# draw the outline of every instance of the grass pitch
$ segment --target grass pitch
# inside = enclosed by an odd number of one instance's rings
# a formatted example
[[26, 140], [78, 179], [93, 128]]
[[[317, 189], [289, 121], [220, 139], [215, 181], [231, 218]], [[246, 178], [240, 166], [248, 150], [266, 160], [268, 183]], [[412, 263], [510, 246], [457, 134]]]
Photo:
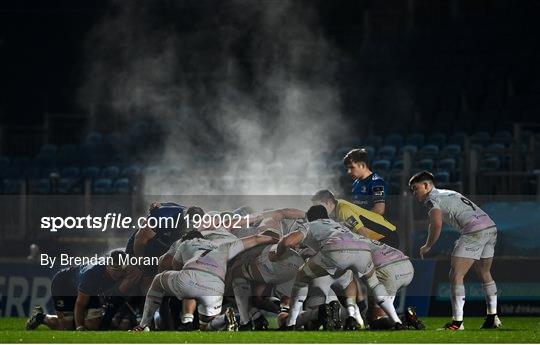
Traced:
[[436, 331], [450, 318], [422, 318], [428, 329], [424, 331], [339, 331], [334, 332], [314, 331], [283, 332], [277, 331], [255, 332], [163, 332], [131, 333], [120, 331], [90, 332], [62, 331], [52, 331], [43, 326], [34, 331], [28, 331], [24, 329], [26, 320], [22, 318], [0, 318], [0, 342], [5, 343], [540, 343], [540, 318], [528, 317], [502, 317], [503, 328], [496, 330], [479, 330], [484, 319], [478, 318], [465, 318], [465, 331], [456, 332], [444, 331]]

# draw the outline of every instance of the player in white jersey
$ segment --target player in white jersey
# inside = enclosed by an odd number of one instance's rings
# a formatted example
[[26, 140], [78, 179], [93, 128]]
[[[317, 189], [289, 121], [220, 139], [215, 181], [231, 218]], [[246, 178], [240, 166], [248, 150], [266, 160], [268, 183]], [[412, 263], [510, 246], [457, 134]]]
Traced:
[[307, 213], [308, 222], [306, 226], [283, 237], [278, 244], [276, 252], [271, 254], [271, 260], [277, 259], [289, 248], [294, 247], [302, 243], [314, 250], [317, 254], [309, 259], [296, 276], [291, 298], [291, 309], [287, 321], [287, 329], [293, 329], [296, 324], [296, 320], [308, 293], [308, 285], [311, 279], [329, 274], [335, 277], [339, 276], [349, 269], [365, 280], [367, 285], [372, 291], [378, 303], [393, 320], [397, 329], [403, 329], [403, 325], [398, 317], [386, 290], [376, 277], [369, 247], [369, 241], [353, 233], [349, 229], [338, 223], [329, 219], [326, 209], [322, 205], [311, 206]]
[[237, 326], [234, 317], [234, 311], [229, 307], [224, 314], [219, 316], [225, 287], [224, 283], [228, 262], [241, 252], [260, 244], [277, 242], [274, 238], [262, 235], [256, 235], [231, 241], [227, 240], [221, 241], [210, 241], [202, 238], [201, 232], [192, 231], [187, 234], [176, 252], [173, 263], [174, 268], [181, 267], [181, 271], [166, 271], [156, 275], [147, 294], [142, 318], [139, 326], [135, 327], [133, 331], [140, 331], [147, 330], [159, 305], [165, 295], [175, 296], [179, 299], [192, 298], [197, 300], [201, 324], [201, 330], [236, 330]]
[[422, 171], [410, 178], [409, 185], [416, 198], [427, 206], [430, 223], [428, 237], [425, 244], [420, 249], [420, 254], [422, 258], [427, 254], [439, 238], [443, 222], [450, 225], [460, 232], [460, 237], [456, 242], [452, 253], [450, 275], [453, 320], [443, 327], [448, 330], [463, 330], [463, 308], [465, 301], [465, 289], [463, 279], [473, 264], [482, 281], [487, 307], [487, 316], [482, 328], [499, 328], [501, 324], [497, 316], [497, 289], [491, 273], [491, 269], [497, 237], [496, 225], [488, 215], [474, 203], [456, 191], [435, 188], [433, 174], [427, 171]]

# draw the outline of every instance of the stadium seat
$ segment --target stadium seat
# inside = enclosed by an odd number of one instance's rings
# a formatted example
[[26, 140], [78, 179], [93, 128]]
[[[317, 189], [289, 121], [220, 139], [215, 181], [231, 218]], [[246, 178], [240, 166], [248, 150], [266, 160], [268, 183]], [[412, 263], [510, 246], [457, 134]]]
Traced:
[[488, 132], [482, 131], [480, 131], [475, 133], [469, 138], [471, 144], [477, 144], [482, 146], [483, 147], [490, 143], [490, 136]]
[[60, 178], [58, 182], [57, 188], [57, 192], [60, 194], [68, 194], [74, 192], [73, 188], [75, 184], [75, 179], [71, 178]]
[[392, 169], [393, 172], [398, 172], [402, 171], [404, 167], [404, 164], [403, 160], [400, 159], [393, 162]]
[[450, 137], [448, 141], [448, 144], [453, 144], [461, 146], [459, 147], [464, 147], [465, 143], [465, 142], [467, 139], [467, 134], [463, 132], [454, 132]]
[[60, 174], [62, 178], [67, 178], [74, 179], [78, 178], [80, 174], [80, 170], [78, 167], [74, 166], [69, 166], [62, 169]]
[[419, 133], [413, 133], [407, 137], [406, 142], [407, 145], [413, 145], [417, 147], [419, 147], [423, 146], [425, 141], [425, 137], [423, 134]]
[[33, 165], [26, 168], [23, 173], [23, 177], [27, 179], [35, 179], [40, 177], [41, 176], [41, 170], [39, 166], [40, 165]]
[[84, 143], [92, 146], [96, 146], [102, 143], [103, 135], [99, 132], [92, 132], [87, 135], [87, 136]]
[[370, 146], [376, 148], [377, 148], [382, 145], [382, 143], [383, 141], [381, 136], [375, 135], [369, 135], [363, 143], [363, 145]]
[[385, 137], [384, 142], [385, 145], [391, 145], [389, 146], [399, 147], [403, 145], [404, 143], [404, 139], [403, 135], [395, 133], [391, 134], [389, 134], [389, 135]]
[[101, 177], [103, 178], [107, 178], [112, 180], [116, 179], [119, 175], [120, 173], [120, 169], [116, 166], [108, 166], [104, 168], [103, 168], [101, 172]]
[[39, 179], [34, 179], [30, 180], [30, 193], [33, 194], [50, 194], [51, 192], [51, 182], [49, 178], [41, 178]]
[[456, 170], [456, 160], [452, 158], [444, 158], [446, 159], [439, 160], [437, 164], [437, 169], [442, 171], [446, 171], [452, 173]]
[[65, 146], [61, 146], [57, 154], [57, 163], [62, 166], [73, 165], [78, 165], [82, 157], [78, 155], [78, 150], [77, 146], [73, 145], [63, 145]]
[[87, 178], [92, 180], [96, 179], [99, 175], [100, 171], [98, 167], [96, 166], [88, 166], [84, 168], [83, 169], [81, 173], [82, 177]]
[[373, 162], [372, 167], [371, 165], [373, 171], [379, 174], [384, 174], [389, 171], [391, 166], [391, 162], [388, 160], [383, 159], [381, 160], [377, 160]]
[[161, 174], [161, 170], [159, 166], [148, 166], [143, 169], [143, 174], [146, 176], [156, 176]]
[[396, 154], [396, 147], [387, 145], [382, 147], [377, 151], [376, 158], [378, 160], [384, 159], [389, 160], [393, 160]]
[[4, 179], [3, 182], [3, 193], [6, 194], [17, 194], [21, 193], [22, 187], [22, 186], [24, 182], [22, 179], [13, 178], [15, 179]]
[[102, 178], [95, 180], [92, 185], [92, 190], [94, 194], [107, 194], [111, 193], [112, 181], [112, 180], [105, 178]]
[[411, 158], [414, 158], [418, 151], [418, 150], [417, 146], [413, 145], [405, 145], [401, 147], [399, 151], [399, 157], [403, 157], [403, 156], [405, 152], [409, 152], [411, 156]]
[[430, 158], [424, 158], [417, 162], [416, 167], [419, 170], [429, 170], [429, 171], [433, 170], [434, 165], [434, 161]]
[[449, 144], [445, 146], [444, 146], [442, 150], [441, 149], [440, 157], [443, 158], [452, 158], [456, 160], [458, 160], [461, 156], [461, 148], [459, 145], [455, 144]]
[[444, 146], [446, 142], [447, 139], [445, 134], [436, 132], [429, 135], [427, 139], [426, 144], [429, 144], [434, 145], [440, 148]]
[[130, 181], [126, 178], [121, 178], [114, 181], [114, 183], [112, 189], [113, 193], [118, 194], [127, 194], [131, 193]]
[[495, 144], [501, 144], [507, 147], [512, 143], [513, 139], [511, 132], [503, 130], [503, 131], [496, 131], [492, 138], [492, 143]]
[[450, 181], [450, 176], [449, 172], [445, 171], [437, 171], [439, 172], [435, 172], [434, 175], [435, 183], [438, 185], [445, 185], [449, 183]]
[[131, 166], [124, 167], [121, 172], [120, 176], [126, 178], [132, 179], [139, 175], [140, 171], [139, 167], [133, 165], [129, 165]]
[[363, 148], [367, 151], [368, 157], [369, 159], [373, 159], [373, 158], [375, 154], [375, 148], [372, 146], [365, 146], [361, 147]]
[[419, 157], [424, 158], [429, 158], [433, 159], [437, 158], [439, 154], [439, 150], [438, 146], [430, 144], [427, 144], [420, 149], [418, 153]]
[[495, 171], [499, 170], [501, 166], [501, 162], [499, 158], [497, 157], [489, 157], [482, 159], [479, 167], [480, 171], [488, 172], [489, 171]]
[[506, 148], [503, 144], [499, 143], [495, 143], [487, 146], [484, 152], [485, 156], [495, 156], [500, 158], [504, 157], [504, 156], [506, 152]]

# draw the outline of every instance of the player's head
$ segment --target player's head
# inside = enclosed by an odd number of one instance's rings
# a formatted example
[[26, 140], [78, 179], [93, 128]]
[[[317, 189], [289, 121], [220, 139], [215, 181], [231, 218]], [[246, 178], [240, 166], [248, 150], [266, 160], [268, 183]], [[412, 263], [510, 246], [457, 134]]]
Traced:
[[187, 225], [190, 225], [187, 227], [187, 231], [196, 230], [194, 224], [195, 224], [194, 220], [194, 216], [197, 215], [201, 220], [205, 213], [203, 209], [200, 207], [195, 205], [190, 207], [186, 210], [185, 218], [189, 220]]
[[434, 187], [434, 177], [432, 173], [428, 171], [424, 170], [412, 176], [409, 181], [409, 186], [414, 195], [419, 201], [423, 201], [429, 193]]
[[348, 152], [343, 159], [343, 163], [347, 169], [347, 173], [351, 178], [356, 179], [363, 179], [369, 176], [371, 173], [369, 166], [368, 154], [366, 149], [354, 149]]
[[183, 242], [191, 240], [197, 238], [204, 238], [201, 232], [200, 232], [196, 230], [194, 230], [190, 231], [181, 237], [181, 241]]
[[122, 260], [126, 260], [127, 254], [122, 250], [117, 249], [110, 252], [109, 257], [112, 259], [108, 263], [106, 269], [109, 274], [114, 281], [118, 280], [122, 277], [123, 273], [122, 274], [123, 269]]
[[334, 195], [330, 190], [321, 190], [317, 191], [311, 199], [313, 205], [320, 205], [324, 206], [328, 214], [331, 214], [334, 210], [336, 206], [337, 202], [337, 200]]
[[327, 211], [325, 207], [321, 205], [315, 205], [311, 207], [310, 207], [306, 214], [306, 217], [308, 221], [309, 222], [321, 219], [329, 219]]

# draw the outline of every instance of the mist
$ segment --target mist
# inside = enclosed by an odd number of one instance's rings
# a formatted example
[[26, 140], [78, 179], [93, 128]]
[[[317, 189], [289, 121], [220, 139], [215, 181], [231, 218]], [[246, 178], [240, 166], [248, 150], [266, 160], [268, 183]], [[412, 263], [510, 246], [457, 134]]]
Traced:
[[[335, 75], [343, 56], [324, 36], [313, 2], [303, 1], [203, 1], [199, 2], [185, 1], [119, 1], [110, 3], [110, 9], [89, 33], [86, 43], [85, 72], [81, 82], [79, 101], [81, 105], [98, 104], [113, 118], [128, 126], [142, 120], [160, 128], [160, 141], [139, 160], [143, 164], [161, 167], [161, 173], [144, 175], [144, 195], [309, 195], [318, 189], [337, 187], [336, 173], [327, 166], [328, 151], [335, 147], [334, 140], [351, 135], [341, 112], [340, 90]], [[128, 145], [125, 154], [135, 154]], [[163, 173], [171, 167], [176, 167], [173, 173]]]

